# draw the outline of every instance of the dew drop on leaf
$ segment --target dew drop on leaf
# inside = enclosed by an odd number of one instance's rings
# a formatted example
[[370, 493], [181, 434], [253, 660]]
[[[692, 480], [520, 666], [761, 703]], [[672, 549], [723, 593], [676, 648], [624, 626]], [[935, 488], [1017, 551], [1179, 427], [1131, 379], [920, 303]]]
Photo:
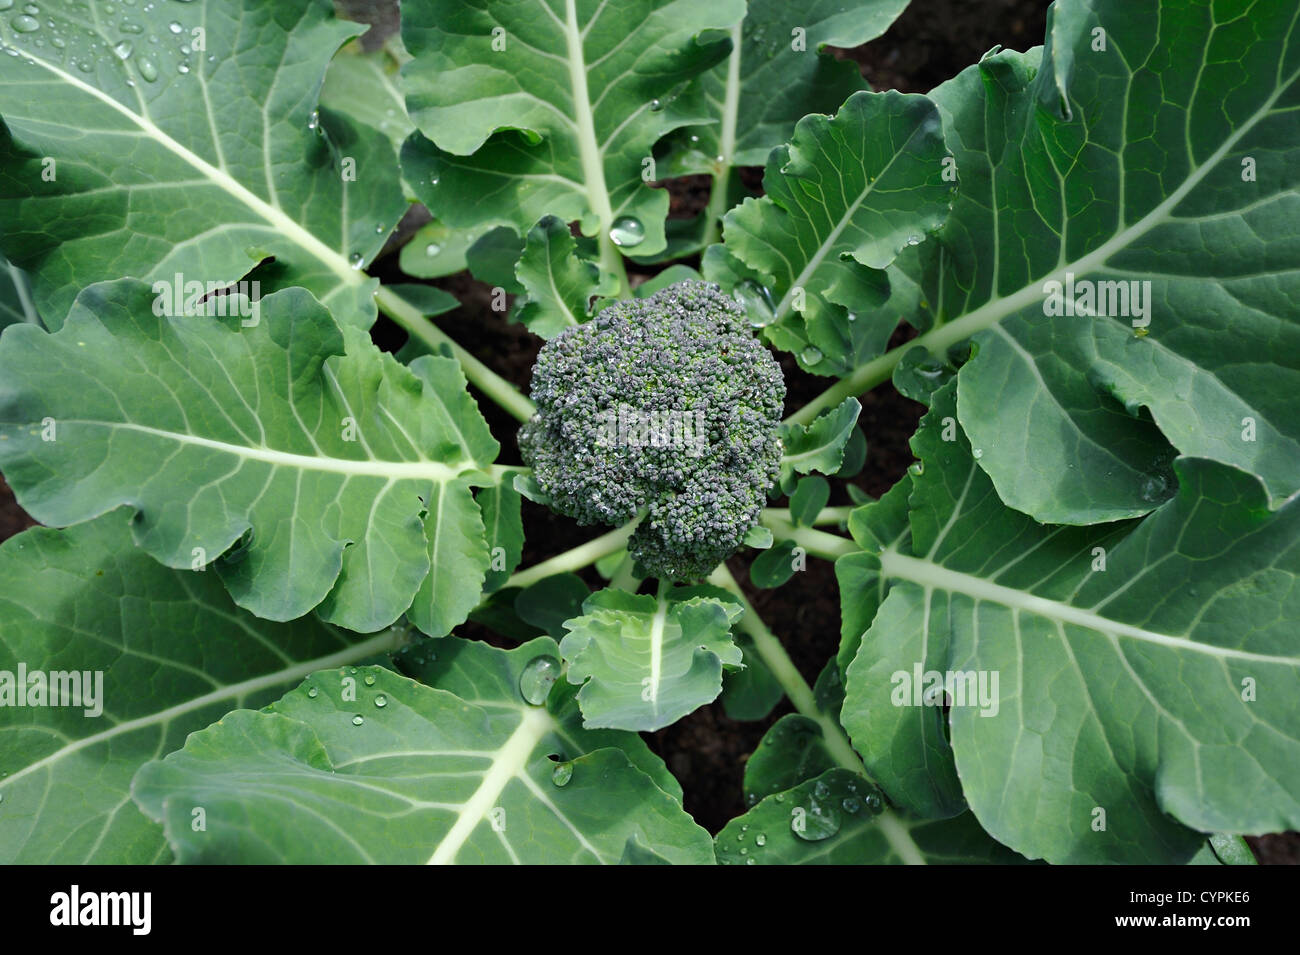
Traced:
[[0, 11], [4, 11], [12, 8], [14, 0], [0, 0]]
[[733, 291], [733, 298], [745, 308], [751, 325], [755, 327], [764, 327], [771, 324], [776, 319], [776, 308], [769, 290], [764, 286], [754, 280], [746, 279], [739, 282]]
[[765, 834], [759, 833], [755, 838], [755, 844], [761, 847], [765, 846], [767, 842], [767, 838]]
[[130, 57], [133, 50], [133, 43], [129, 40], [122, 40], [113, 46], [113, 53], [121, 60], [125, 60]]
[[824, 356], [821, 350], [815, 346], [809, 345], [804, 348], [801, 354], [801, 358], [804, 363], [810, 365], [814, 365], [821, 361]]
[[360, 253], [354, 252], [349, 255], [348, 260], [351, 267], [355, 270], [361, 269], [363, 261], [363, 257]]
[[791, 829], [798, 838], [812, 842], [825, 840], [837, 834], [841, 825], [841, 818], [838, 809], [823, 804], [814, 799], [802, 814], [792, 813]]
[[26, 15], [21, 15], [11, 20], [11, 25], [14, 30], [19, 33], [31, 33], [39, 30], [39, 22], [33, 17]]
[[313, 699], [318, 696], [318, 689], [314, 686], [308, 688], [307, 692], [307, 696]]
[[609, 231], [609, 236], [615, 245], [625, 249], [639, 245], [645, 239], [645, 230], [643, 225], [637, 218], [625, 216], [615, 220]]
[[387, 699], [385, 695], [381, 694], [375, 698], [375, 706], [379, 708], [383, 708], [387, 706]]
[[663, 103], [660, 99], [656, 98], [650, 102], [649, 109], [654, 112], [661, 111], [664, 107]]
[[137, 67], [143, 79], [152, 83], [157, 79], [158, 73], [156, 66], [150, 59], [142, 59], [137, 62]]
[[368, 674], [364, 677], [363, 681], [366, 686], [373, 686], [375, 683], [375, 676], [372, 674]]
[[518, 683], [521, 696], [528, 704], [537, 705], [544, 704], [552, 686], [560, 674], [561, 664], [554, 656], [543, 655], [534, 658], [523, 668]]
[[352, 721], [353, 725], [361, 726], [364, 722], [364, 717], [358, 714], [353, 717]]
[[556, 787], [563, 787], [568, 784], [572, 777], [573, 773], [572, 762], [565, 762], [557, 765], [554, 769], [552, 775], [552, 781]]
[[426, 245], [425, 252], [427, 256], [432, 257], [438, 255], [441, 251], [441, 246], [436, 243], [430, 243]]
[[171, 21], [168, 26], [169, 31], [174, 34], [180, 34], [182, 31], [182, 27], [180, 23], [176, 21]]

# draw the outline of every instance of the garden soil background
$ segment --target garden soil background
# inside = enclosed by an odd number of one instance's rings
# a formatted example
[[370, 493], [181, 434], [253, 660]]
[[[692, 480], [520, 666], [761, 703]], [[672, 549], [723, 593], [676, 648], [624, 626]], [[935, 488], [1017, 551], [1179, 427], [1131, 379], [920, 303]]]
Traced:
[[[997, 45], [1023, 51], [1043, 41], [1047, 0], [915, 0], [885, 35], [858, 48], [832, 52], [857, 64], [873, 89], [925, 92], [961, 71]], [[765, 720], [743, 722], [729, 719], [718, 701], [645, 738], [683, 785], [686, 809], [711, 833], [744, 811], [741, 786], [745, 762], [773, 722], [792, 708], [783, 700]], [[817, 559], [778, 590], [758, 590], [748, 586], [748, 558], [742, 555], [728, 561], [761, 617], [780, 638], [810, 685], [837, 649], [839, 640], [839, 596], [831, 563]], [[490, 288], [464, 274], [433, 282], [458, 297], [462, 307], [436, 320], [444, 331], [492, 369], [526, 391], [540, 340], [489, 307]], [[908, 442], [925, 407], [906, 399], [886, 383], [863, 397], [860, 423], [869, 445], [865, 469], [852, 481], [875, 498], [883, 494], [901, 477], [913, 459]], [[527, 566], [588, 540], [598, 531], [525, 503], [524, 518], [526, 541], [521, 566]], [[379, 48], [398, 26], [396, 0], [338, 0], [337, 7], [346, 18], [375, 25], [361, 41], [367, 50]], [[698, 214], [708, 200], [708, 177], [692, 177], [669, 184], [672, 218], [688, 218]], [[429, 215], [417, 206], [404, 221], [371, 272], [386, 281], [412, 281], [398, 271], [396, 250]], [[1300, 832], [1248, 839], [1261, 863], [1300, 864]], [[802, 372], [787, 354], [781, 357], [788, 387], [787, 410], [794, 410], [825, 389], [829, 381]], [[486, 399], [476, 396], [502, 448], [502, 463], [518, 463], [515, 422]], [[0, 479], [0, 541], [33, 524]], [[374, 334], [381, 347], [396, 350], [406, 335], [381, 317]], [[513, 645], [472, 622], [455, 631], [462, 636]], [[761, 192], [761, 169], [742, 172], [742, 180], [752, 192]], [[628, 262], [633, 285], [648, 278], [657, 268], [642, 270]], [[913, 336], [905, 325], [891, 342], [891, 348]], [[831, 504], [851, 503], [837, 486]], [[590, 568], [585, 575], [594, 588], [603, 583]]]

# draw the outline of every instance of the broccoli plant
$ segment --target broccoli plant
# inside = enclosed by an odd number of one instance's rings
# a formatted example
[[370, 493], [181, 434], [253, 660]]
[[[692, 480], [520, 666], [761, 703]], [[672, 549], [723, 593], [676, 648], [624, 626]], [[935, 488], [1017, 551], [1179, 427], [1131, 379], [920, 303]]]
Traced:
[[[1300, 269], [1300, 25], [1294, 3], [1057, 0], [1041, 47], [992, 51], [925, 94], [870, 89], [853, 60], [833, 54], [884, 35], [907, 1], [427, 0], [402, 4], [400, 33], [386, 37], [337, 15], [328, 0], [200, 0], [179, 4], [44, 0], [0, 20], [0, 470], [33, 527], [0, 544], [0, 861], [90, 863], [1233, 863], [1254, 860], [1243, 837], [1300, 828]], [[656, 731], [712, 712], [753, 728], [724, 819], [692, 812], [698, 794]], [[923, 411], [902, 464], [890, 471], [886, 428], [860, 424], [864, 396]], [[769, 614], [772, 591], [807, 613]]]
[[582, 523], [621, 524], [639, 518], [627, 550], [649, 576], [673, 580], [702, 578], [739, 549], [747, 533], [757, 525], [767, 493], [778, 477], [782, 450], [779, 431], [786, 388], [779, 365], [752, 333], [743, 308], [716, 286], [684, 281], [642, 299], [611, 305], [586, 324], [565, 330], [540, 350], [529, 391], [539, 410], [519, 431], [520, 450], [549, 505]]

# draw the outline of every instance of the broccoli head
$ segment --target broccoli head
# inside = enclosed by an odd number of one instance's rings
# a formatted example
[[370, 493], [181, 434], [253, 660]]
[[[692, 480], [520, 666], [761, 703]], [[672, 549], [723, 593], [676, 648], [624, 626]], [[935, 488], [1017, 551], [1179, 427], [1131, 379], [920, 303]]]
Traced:
[[710, 283], [681, 282], [644, 299], [620, 302], [602, 310], [588, 323], [567, 329], [542, 347], [534, 367], [531, 393], [538, 412], [518, 432], [522, 456], [554, 509], [583, 523], [621, 524], [644, 514], [628, 544], [631, 555], [650, 575], [677, 580], [702, 577], [740, 547], [744, 535], [757, 521], [767, 493], [778, 477], [782, 447], [778, 432], [786, 389], [778, 363], [752, 333], [743, 308]]

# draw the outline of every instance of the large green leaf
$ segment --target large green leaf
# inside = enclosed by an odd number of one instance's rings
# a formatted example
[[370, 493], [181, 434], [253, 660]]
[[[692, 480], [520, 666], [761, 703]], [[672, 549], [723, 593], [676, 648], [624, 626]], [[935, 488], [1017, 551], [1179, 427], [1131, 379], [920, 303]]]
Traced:
[[[916, 324], [938, 326], [920, 340], [941, 356], [946, 346], [975, 335], [976, 355], [959, 373], [958, 415], [1003, 501], [1042, 521], [1088, 524], [1146, 514], [1174, 493], [1170, 461], [1176, 452], [1230, 464], [1262, 479], [1272, 509], [1300, 490], [1300, 418], [1294, 414], [1294, 396], [1300, 389], [1300, 189], [1300, 26], [1293, 0], [1264, 0], [1251, 4], [1161, 3], [1159, 10], [1121, 0], [1062, 0], [1053, 7], [1047, 47], [1039, 54], [999, 53], [933, 91], [961, 177], [960, 196], [937, 242], [924, 244], [906, 267], [933, 314]], [[1053, 316], [1057, 286], [1065, 296], [1096, 296], [1092, 308]]]
[[[41, 522], [65, 527], [126, 503], [135, 509], [136, 542], [169, 567], [213, 562], [237, 603], [268, 619], [290, 620], [319, 605], [323, 618], [360, 632], [379, 630], [404, 613], [422, 587], [447, 595], [434, 636], [476, 604], [488, 560], [480, 517], [467, 483], [498, 451], [453, 359], [425, 355], [406, 367], [379, 352], [362, 330], [337, 326], [307, 291], [292, 288], [264, 298], [255, 326], [238, 317], [156, 317], [149, 286], [127, 279], [83, 291], [62, 328], [52, 335], [28, 325], [8, 328], [0, 345], [0, 466], [25, 509]], [[434, 615], [421, 611], [416, 622], [434, 628]]]
[[[857, 775], [842, 768], [832, 768], [787, 790], [768, 796], [744, 814], [731, 820], [716, 837], [717, 858], [721, 864], [829, 864], [834, 865], [924, 863], [933, 864], [1010, 864], [1025, 861], [987, 836], [969, 813], [947, 820], [904, 820], [892, 813], [882, 816], [883, 801], [879, 790]], [[899, 852], [900, 844], [909, 848], [907, 858]]]
[[[265, 283], [307, 286], [344, 321], [368, 326], [375, 316], [374, 283], [358, 270], [375, 255], [405, 208], [393, 150], [382, 134], [333, 114], [316, 115], [316, 100], [329, 58], [362, 27], [333, 19], [329, 4], [315, 0], [202, 0], [193, 4], [151, 3], [109, 14], [102, 4], [51, 0], [41, 3], [37, 30], [17, 30], [10, 15], [0, 21], [0, 104], [0, 215], [6, 224], [0, 250], [31, 275], [37, 307], [50, 321], [63, 317], [78, 289], [125, 275], [148, 279], [231, 283], [269, 256], [276, 257]], [[201, 30], [204, 48], [196, 48], [195, 30]]]
[[[777, 347], [794, 352], [805, 369], [822, 374], [841, 374], [882, 351], [899, 316], [878, 313], [890, 287], [885, 271], [901, 251], [917, 245], [945, 221], [957, 184], [946, 177], [945, 150], [938, 111], [928, 98], [916, 95], [861, 92], [850, 97], [833, 118], [815, 113], [799, 121], [789, 146], [774, 150], [766, 165], [764, 198], [747, 200], [724, 217], [725, 256], [736, 259], [758, 276], [769, 307], [751, 315]], [[706, 278], [732, 285], [735, 269], [716, 256], [704, 258]]]
[[[513, 3], [436, 0], [403, 9], [403, 39], [414, 60], [402, 69], [410, 115], [429, 142], [414, 136], [403, 150], [403, 164], [415, 189], [437, 218], [455, 227], [471, 227], [488, 220], [512, 221], [521, 235], [545, 214], [581, 221], [585, 235], [600, 235], [606, 267], [617, 243], [640, 256], [665, 248], [664, 222], [670, 200], [665, 190], [648, 188], [645, 178], [655, 142], [672, 129], [712, 118], [698, 90], [671, 97], [676, 88], [720, 61], [731, 48], [728, 39], [699, 34], [732, 28], [744, 16], [743, 0], [529, 0]], [[620, 220], [634, 220], [614, 235], [610, 232]]]
[[583, 686], [577, 696], [586, 726], [648, 731], [659, 729], [717, 698], [722, 689], [722, 668], [741, 666], [741, 651], [731, 640], [730, 627], [742, 610], [734, 601], [696, 595], [688, 588], [680, 591], [664, 590], [657, 596], [631, 594], [617, 589], [603, 589], [584, 600], [581, 615], [563, 622], [568, 633], [559, 645], [569, 665], [568, 681]]
[[[1180, 492], [1143, 521], [1088, 528], [1042, 525], [1002, 503], [956, 424], [952, 384], [938, 391], [913, 445], [922, 461], [910, 476], [910, 539], [876, 548], [874, 555], [889, 589], [847, 670], [844, 723], [875, 779], [905, 809], [936, 816], [959, 812], [961, 794], [992, 836], [1030, 857], [1056, 862], [1184, 862], [1197, 852], [1205, 832], [1260, 833], [1300, 826], [1300, 500], [1272, 513], [1259, 481], [1211, 461], [1179, 458]], [[982, 682], [953, 686], [946, 728], [938, 696], [926, 698], [930, 671]], [[876, 582], [844, 567], [846, 614], [863, 589], [874, 602]]]
[[388, 631], [367, 639], [336, 629], [310, 615], [286, 624], [260, 620], [236, 608], [214, 574], [166, 569], [130, 543], [128, 513], [118, 510], [67, 531], [35, 527], [0, 546], [0, 669], [15, 677], [19, 664], [29, 673], [86, 673], [102, 677], [101, 715], [87, 717], [85, 707], [0, 705], [0, 861], [7, 863], [150, 863], [171, 858], [161, 829], [142, 815], [129, 799], [129, 783], [139, 766], [182, 745], [186, 737], [236, 707], [263, 705], [316, 669], [358, 661], [392, 649], [399, 635]]
[[732, 50], [727, 59], [697, 79], [707, 101], [709, 115], [715, 122], [673, 134], [672, 173], [716, 173], [718, 165], [762, 166], [771, 150], [789, 140], [799, 119], [811, 113], [831, 113], [852, 93], [867, 87], [855, 63], [819, 53], [824, 46], [856, 47], [881, 35], [906, 7], [908, 0], [822, 0], [793, 4], [785, 0], [750, 0], [744, 22], [732, 28]]
[[[361, 683], [356, 701], [341, 700], [339, 686], [350, 670], [321, 671], [262, 712], [238, 711], [190, 738], [182, 750], [141, 769], [132, 791], [146, 813], [161, 822], [181, 862], [300, 863], [613, 863], [636, 860], [644, 848], [673, 863], [712, 863], [710, 838], [635, 760], [651, 758], [637, 739], [630, 756], [606, 734], [585, 735], [573, 722], [571, 697], [556, 693], [553, 706], [532, 704], [520, 694], [530, 661], [558, 654], [554, 642], [541, 638], [514, 653], [515, 681], [501, 680], [498, 667], [476, 665], [448, 684], [453, 690], [429, 687], [381, 668], [360, 668], [355, 676]], [[194, 806], [206, 808], [206, 831], [195, 831], [190, 818]]]

